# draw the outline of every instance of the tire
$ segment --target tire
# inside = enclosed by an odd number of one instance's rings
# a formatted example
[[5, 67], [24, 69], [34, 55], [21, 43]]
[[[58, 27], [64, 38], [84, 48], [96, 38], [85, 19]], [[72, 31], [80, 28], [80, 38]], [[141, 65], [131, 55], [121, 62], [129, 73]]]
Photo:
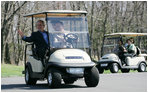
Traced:
[[64, 78], [63, 80], [65, 84], [72, 84], [78, 79], [72, 78]]
[[99, 67], [98, 70], [99, 70], [99, 74], [103, 74], [104, 70], [104, 69]]
[[28, 67], [27, 67], [25, 71], [25, 81], [27, 85], [35, 85], [37, 81], [37, 79], [31, 78], [30, 73], [31, 75], [31, 73]]
[[138, 72], [146, 72], [146, 64], [144, 63], [140, 63], [138, 70]]
[[52, 69], [48, 71], [47, 76], [47, 80], [48, 86], [53, 88], [57, 88], [61, 86], [61, 78], [62, 80], [61, 74], [57, 71]]
[[112, 63], [110, 66], [110, 71], [113, 73], [118, 73], [119, 69], [119, 67], [117, 63]]
[[85, 69], [84, 76], [85, 83], [87, 86], [88, 87], [96, 87], [98, 85], [99, 81], [99, 72], [97, 68], [95, 67], [93, 67], [89, 69]]
[[121, 69], [121, 72], [124, 73], [129, 73], [130, 71], [130, 69]]

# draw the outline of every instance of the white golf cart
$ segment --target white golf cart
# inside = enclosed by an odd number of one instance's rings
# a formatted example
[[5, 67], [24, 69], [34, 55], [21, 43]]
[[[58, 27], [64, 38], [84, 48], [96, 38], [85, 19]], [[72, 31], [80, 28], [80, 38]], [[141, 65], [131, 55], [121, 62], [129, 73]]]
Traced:
[[[47, 79], [48, 85], [50, 87], [60, 87], [62, 80], [63, 80], [65, 84], [71, 84], [75, 82], [78, 78], [84, 78], [85, 82], [88, 87], [95, 87], [98, 85], [99, 81], [99, 74], [98, 70], [95, 66], [95, 63], [91, 61], [91, 59], [87, 52], [89, 48], [89, 36], [86, 16], [87, 12], [85, 11], [73, 11], [67, 10], [69, 11], [63, 10], [57, 10], [55, 11], [49, 11], [25, 15], [25, 17], [31, 17], [32, 19], [32, 33], [34, 30], [34, 19], [37, 18], [44, 18], [46, 21], [47, 30], [49, 34], [49, 49], [47, 49], [48, 54], [49, 55], [45, 55], [45, 67], [43, 67], [42, 61], [38, 59], [34, 53], [34, 44], [28, 44], [26, 45], [25, 54], [26, 52], [25, 59], [25, 71], [22, 72], [25, 74], [25, 80], [27, 85], [32, 85], [36, 84], [37, 80], [43, 80]], [[62, 31], [54, 30], [58, 28], [53, 28], [53, 22], [60, 22], [63, 27], [64, 27], [64, 31]]]
[[[118, 45], [119, 40], [125, 41], [127, 39], [133, 37], [131, 38], [135, 38], [147, 36], [147, 33], [111, 33], [113, 34], [109, 34], [105, 35], [105, 39], [103, 47], [103, 55], [99, 61], [98, 60], [97, 67], [99, 71], [99, 73], [103, 73], [105, 69], [106, 70], [111, 69], [109, 70], [113, 73], [117, 73], [120, 68], [122, 73], [127, 73], [131, 70], [130, 69], [138, 70], [138, 72], [145, 72], [146, 70], [147, 64], [145, 59], [147, 56], [147, 54], [142, 54], [140, 49], [137, 46], [136, 49], [136, 55], [134, 55], [126, 53], [124, 54], [125, 58], [126, 59], [122, 60], [119, 57], [118, 53], [117, 53], [119, 48], [117, 47]], [[123, 61], [127, 64], [121, 64], [124, 62], [121, 61]], [[144, 41], [143, 39], [142, 41]]]

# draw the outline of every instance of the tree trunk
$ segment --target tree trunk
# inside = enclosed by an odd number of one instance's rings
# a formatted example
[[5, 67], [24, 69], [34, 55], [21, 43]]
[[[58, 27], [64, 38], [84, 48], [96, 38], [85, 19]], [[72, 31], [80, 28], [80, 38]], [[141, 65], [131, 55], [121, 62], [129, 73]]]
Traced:
[[108, 8], [106, 6], [105, 11], [105, 19], [103, 23], [103, 37], [101, 50], [101, 56], [103, 56], [103, 48], [105, 37], [104, 35], [106, 34], [106, 25], [107, 21], [108, 15], [107, 11], [108, 13]]
[[91, 16], [91, 22], [90, 35], [90, 41], [91, 45], [89, 49], [89, 54], [91, 58], [92, 55], [93, 44], [92, 46], [93, 43], [93, 37], [92, 39], [93, 35], [94, 26], [93, 22], [94, 24], [93, 20], [94, 10], [94, 1], [92, 1]]
[[5, 8], [4, 12], [5, 11], [4, 15], [4, 19], [2, 25], [1, 31], [2, 33], [1, 32], [2, 36], [1, 38], [2, 40], [2, 45], [1, 43], [2, 52], [1, 50], [2, 57], [1, 55], [2, 59], [1, 57], [2, 63], [4, 62], [5, 54], [5, 46], [7, 45], [4, 45], [8, 42], [6, 42], [8, 38], [9, 33], [9, 31], [10, 33], [9, 28], [12, 23], [12, 20], [14, 16], [18, 11], [19, 9], [20, 11], [21, 7], [23, 7], [27, 2], [26, 0], [22, 5], [15, 10], [10, 16], [6, 14], [11, 11], [7, 11], [12, 9], [9, 9], [13, 7], [9, 7], [13, 5], [9, 4], [12, 2], [5, 2], [4, 6]]

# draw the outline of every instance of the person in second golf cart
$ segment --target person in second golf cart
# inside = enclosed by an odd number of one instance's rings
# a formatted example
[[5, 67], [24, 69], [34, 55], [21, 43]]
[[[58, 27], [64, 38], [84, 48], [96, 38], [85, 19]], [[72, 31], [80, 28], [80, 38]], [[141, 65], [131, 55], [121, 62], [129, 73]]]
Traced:
[[136, 55], [137, 50], [136, 49], [135, 45], [134, 45], [132, 40], [130, 39], [127, 40], [128, 44], [127, 48], [128, 54], [132, 54], [133, 56]]
[[121, 60], [123, 65], [127, 64], [125, 62], [125, 58], [124, 54], [128, 52], [127, 51], [126, 49], [123, 45], [123, 41], [121, 40], [119, 40], [118, 43], [118, 55]]
[[23, 38], [21, 39], [27, 42], [33, 42], [35, 44], [36, 48], [35, 50], [38, 57], [38, 60], [39, 58], [42, 62], [43, 66], [45, 66], [45, 63], [43, 59], [44, 59], [45, 54], [48, 47], [48, 32], [44, 30], [45, 26], [44, 21], [40, 20], [39, 19], [36, 23], [36, 28], [39, 30], [37, 32], [33, 32], [30, 37], [28, 37], [24, 36], [24, 33], [20, 30], [18, 30], [18, 34]]

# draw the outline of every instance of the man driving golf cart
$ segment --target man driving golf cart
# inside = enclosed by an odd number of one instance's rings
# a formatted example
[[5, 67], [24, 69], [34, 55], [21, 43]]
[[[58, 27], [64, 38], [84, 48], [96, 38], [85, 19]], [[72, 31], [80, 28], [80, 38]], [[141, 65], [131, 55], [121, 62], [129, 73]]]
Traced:
[[[63, 22], [56, 20], [52, 20], [54, 21], [51, 21], [52, 26], [54, 31], [58, 32], [56, 33], [58, 34], [54, 34], [50, 33], [50, 37], [52, 37], [51, 40], [51, 42], [52, 40], [51, 45], [55, 47], [61, 46], [63, 47], [66, 45], [64, 44], [66, 42], [64, 38], [65, 34], [64, 33], [65, 30], [64, 29]], [[61, 43], [62, 41], [63, 43]]]
[[53, 33], [54, 31], [58, 34], [54, 34], [50, 33], [51, 40], [51, 44], [53, 45], [50, 45], [56, 47], [54, 48], [61, 46], [61, 48], [73, 48], [72, 43], [76, 42], [74, 43], [78, 42], [79, 37], [75, 34], [72, 34], [71, 38], [73, 38], [73, 42], [69, 43], [71, 42], [67, 42], [65, 36], [66, 38], [66, 35], [70, 33], [70, 31], [66, 31], [64, 28], [64, 26], [63, 22], [62, 22], [58, 20], [51, 20], [51, 22], [53, 29]]
[[127, 51], [125, 47], [123, 46], [123, 42], [124, 41], [120, 40], [118, 42], [118, 48], [117, 46], [118, 50], [117, 48], [117, 54], [121, 60], [122, 64], [125, 64], [126, 66], [125, 59], [125, 55], [123, 54], [127, 53]]

